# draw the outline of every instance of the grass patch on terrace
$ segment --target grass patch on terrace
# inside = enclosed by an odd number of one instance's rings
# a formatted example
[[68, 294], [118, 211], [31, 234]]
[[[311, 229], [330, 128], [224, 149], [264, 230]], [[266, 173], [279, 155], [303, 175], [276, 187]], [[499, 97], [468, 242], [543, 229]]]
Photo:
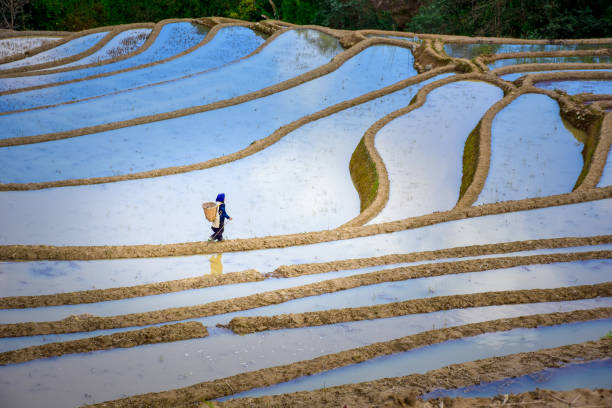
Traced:
[[570, 103], [560, 103], [560, 114], [564, 125], [574, 136], [574, 137], [584, 145], [582, 152], [584, 165], [573, 189], [577, 188], [581, 185], [589, 171], [593, 161], [593, 157], [600, 140], [600, 135], [603, 119], [603, 115], [594, 112], [588, 108], [583, 106], [581, 102], [570, 97]]
[[378, 191], [379, 181], [378, 175], [375, 164], [368, 152], [363, 137], [352, 155], [350, 160], [349, 167], [350, 174], [354, 185], [360, 197], [360, 211], [363, 212], [374, 200]]
[[463, 196], [472, 183], [478, 166], [479, 155], [480, 133], [481, 122], [479, 122], [469, 135], [465, 144], [463, 156], [463, 166], [462, 179], [460, 188], [459, 201]]

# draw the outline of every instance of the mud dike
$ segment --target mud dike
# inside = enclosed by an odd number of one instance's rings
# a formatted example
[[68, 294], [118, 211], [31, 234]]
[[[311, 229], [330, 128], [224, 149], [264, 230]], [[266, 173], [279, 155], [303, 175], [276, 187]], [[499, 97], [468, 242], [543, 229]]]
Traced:
[[[586, 372], [601, 372], [610, 379], [611, 260], [612, 136], [612, 39], [540, 40], [448, 36], [367, 30], [353, 32], [267, 20], [255, 24], [227, 18], [207, 17], [98, 28], [78, 33], [8, 33], [16, 49], [38, 41], [44, 45], [0, 59], [0, 160], [5, 168], [0, 179], [0, 306], [0, 398], [11, 406], [403, 406], [472, 406], [477, 405], [610, 406], [610, 383], [590, 384]], [[228, 211], [234, 218], [224, 242], [209, 242], [199, 205], [221, 191], [228, 193]], [[478, 399], [469, 390], [482, 382], [508, 385], [510, 377], [544, 378], [538, 390], [527, 386]], [[556, 369], [570, 376], [562, 391], [543, 391]], [[465, 398], [428, 396], [465, 387]], [[132, 33], [148, 32], [141, 43], [120, 40]]]

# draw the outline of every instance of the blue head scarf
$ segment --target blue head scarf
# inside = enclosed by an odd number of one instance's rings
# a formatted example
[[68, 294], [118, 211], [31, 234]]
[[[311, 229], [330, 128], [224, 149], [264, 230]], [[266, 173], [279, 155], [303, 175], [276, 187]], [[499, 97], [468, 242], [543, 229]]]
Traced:
[[225, 194], [223, 193], [221, 193], [217, 195], [216, 200], [218, 202], [222, 202], [222, 204], [225, 200]]

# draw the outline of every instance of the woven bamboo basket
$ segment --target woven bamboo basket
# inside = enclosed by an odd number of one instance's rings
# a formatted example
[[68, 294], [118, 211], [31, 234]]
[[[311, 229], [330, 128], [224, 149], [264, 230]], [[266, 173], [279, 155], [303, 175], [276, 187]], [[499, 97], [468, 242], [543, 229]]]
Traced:
[[202, 206], [205, 216], [208, 221], [212, 222], [215, 220], [218, 207], [218, 204], [215, 202], [206, 202], [202, 204]]

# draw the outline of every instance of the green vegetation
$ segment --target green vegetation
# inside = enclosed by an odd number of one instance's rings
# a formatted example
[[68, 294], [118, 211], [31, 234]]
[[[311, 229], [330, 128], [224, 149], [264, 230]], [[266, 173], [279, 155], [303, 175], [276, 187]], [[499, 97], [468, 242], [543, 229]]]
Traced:
[[368, 153], [364, 140], [362, 139], [353, 154], [350, 160], [349, 168], [352, 180], [359, 195], [360, 199], [360, 209], [362, 213], [375, 200], [378, 189], [379, 183], [378, 175], [375, 164]]
[[472, 183], [478, 166], [479, 157], [480, 131], [481, 124], [480, 121], [467, 138], [464, 149], [463, 158], [463, 167], [462, 180], [460, 190], [459, 201], [463, 196]]
[[[389, 13], [375, 9], [370, 0], [189, 0], [19, 0], [24, 4], [18, 11], [19, 17], [14, 23], [2, 24], [7, 28], [21, 28], [37, 30], [62, 30], [75, 31], [97, 27], [138, 22], [155, 22], [169, 18], [193, 18], [211, 16], [228, 17], [251, 21], [256, 21], [266, 18], [274, 18], [297, 24], [315, 24], [335, 28], [358, 29], [370, 28], [393, 29], [393, 21]], [[0, 14], [4, 14], [10, 11], [1, 9]]]
[[406, 31], [442, 34], [450, 34], [472, 36], [485, 36], [531, 38], [575, 38], [610, 37], [612, 30], [612, 6], [607, 0], [544, 0], [540, 1], [518, 0], [425, 0], [417, 13], [406, 26]]
[[[607, 0], [422, 0], [405, 1], [395, 0], [384, 2], [378, 8], [373, 5], [382, 3], [372, 0], [14, 0], [7, 5], [0, 4], [0, 22], [4, 28], [21, 28], [41, 30], [68, 30], [73, 31], [103, 26], [139, 22], [155, 22], [169, 18], [192, 18], [210, 16], [230, 17], [251, 21], [272, 18], [298, 24], [314, 24], [343, 29], [403, 29], [407, 31], [444, 34], [517, 37], [526, 38], [580, 38], [612, 36], [612, 7]], [[411, 9], [408, 14], [401, 9]], [[388, 10], [395, 10], [395, 16]]]

